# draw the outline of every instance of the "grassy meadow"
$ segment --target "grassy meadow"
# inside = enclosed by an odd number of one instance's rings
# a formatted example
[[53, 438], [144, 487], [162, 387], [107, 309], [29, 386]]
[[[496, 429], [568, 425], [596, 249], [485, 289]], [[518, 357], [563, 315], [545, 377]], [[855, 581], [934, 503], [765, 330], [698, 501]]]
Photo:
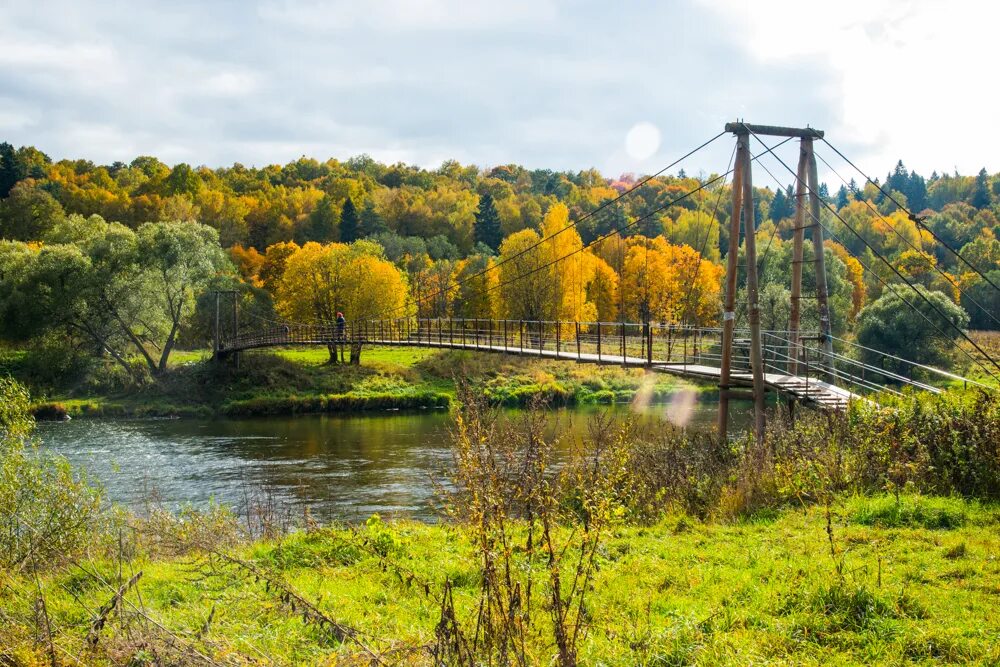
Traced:
[[[507, 407], [523, 406], [539, 396], [557, 405], [584, 403], [606, 404], [627, 401], [652, 380], [652, 398], [664, 398], [683, 388], [696, 388], [687, 382], [661, 374], [649, 376], [641, 370], [467, 352], [412, 348], [373, 347], [365, 349], [360, 366], [330, 364], [327, 349], [301, 347], [245, 353], [239, 369], [212, 364], [208, 350], [178, 351], [171, 356], [171, 369], [166, 375], [142, 387], [118, 390], [92, 385], [74, 386], [64, 383], [40, 393], [40, 417], [64, 412], [72, 416], [233, 416], [398, 409], [448, 408], [456, 396], [455, 377], [463, 378], [481, 385], [487, 398]], [[6, 364], [20, 380], [15, 354], [8, 353]]]
[[[684, 515], [664, 517], [653, 525], [617, 527], [600, 548], [587, 609], [588, 624], [579, 646], [580, 665], [907, 664], [997, 664], [1000, 658], [1000, 507], [959, 500], [909, 496], [844, 497], [835, 504], [831, 539], [822, 507], [789, 508], [731, 522], [702, 522]], [[195, 650], [217, 664], [372, 664], [366, 648], [382, 655], [380, 664], [433, 664], [425, 649], [438, 643], [443, 585], [451, 581], [456, 615], [468, 626], [475, 617], [482, 582], [474, 533], [455, 525], [387, 524], [375, 519], [357, 529], [317, 528], [227, 551], [252, 569], [194, 550], [165, 555], [89, 560], [41, 577], [38, 583], [58, 638], [57, 663], [73, 664], [72, 656], [85, 664], [196, 664]], [[19, 618], [29, 618], [38, 597], [27, 575], [16, 572], [0, 594], [0, 608]], [[0, 637], [19, 647], [13, 664], [47, 664], [46, 649], [32, 640], [33, 627], [9, 628]], [[136, 573], [142, 574], [104, 630], [91, 635], [94, 615]], [[537, 633], [525, 650], [532, 664], [548, 664], [551, 622], [540, 608]], [[299, 597], [316, 606], [320, 614], [359, 633], [358, 640], [338, 640], [328, 625], [304, 617]], [[149, 645], [169, 646], [171, 637], [157, 623], [176, 636], [173, 649], [142, 649], [117, 623], [136, 623], [134, 635], [160, 635]], [[545, 584], [546, 563], [537, 561], [533, 575], [539, 588]]]

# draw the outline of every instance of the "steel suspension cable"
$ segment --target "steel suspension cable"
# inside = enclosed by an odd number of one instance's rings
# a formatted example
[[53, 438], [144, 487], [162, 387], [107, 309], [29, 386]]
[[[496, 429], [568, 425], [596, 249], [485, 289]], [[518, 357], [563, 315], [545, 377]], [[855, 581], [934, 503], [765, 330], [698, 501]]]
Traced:
[[[925, 302], [935, 312], [979, 353], [1000, 371], [1000, 364], [984, 350], [963, 330], [948, 318], [924, 293], [919, 290], [909, 281], [875, 248], [828, 203], [806, 183], [802, 183], [810, 194], [815, 197], [850, 231], [907, 286]], [[798, 176], [759, 136], [744, 125], [748, 132], [754, 136], [767, 152], [772, 154], [782, 166], [791, 173], [798, 183]], [[1000, 380], [997, 376], [977, 361], [980, 366], [994, 379]], [[814, 221], [833, 235], [818, 219]], [[905, 303], [918, 312], [920, 311], [904, 300]], [[938, 331], [944, 335], [939, 328], [935, 326]], [[924, 315], [928, 322], [933, 323]], [[893, 294], [899, 295], [893, 290]]]
[[[951, 277], [938, 266], [935, 261], [933, 268], [947, 281], [952, 284], [958, 290], [960, 294], [968, 300], [997, 324], [1000, 325], [1000, 320], [971, 296], [965, 292], [957, 282], [953, 281]], [[869, 210], [885, 222], [886, 226], [891, 230], [912, 249], [917, 252], [924, 252], [908, 239], [893, 225], [889, 221], [888, 217], [882, 214], [866, 199], [860, 199]], [[823, 164], [841, 180], [845, 185], [849, 185], [842, 175], [837, 172], [823, 157], [814, 151], [814, 153]]]
[[[473, 279], [498, 268], [505, 263], [512, 261], [568, 230], [576, 227], [581, 223], [595, 216], [609, 207], [618, 203], [623, 199], [633, 194], [652, 180], [708, 146], [727, 133], [723, 131], [651, 175], [645, 177], [629, 189], [615, 197], [606, 201], [594, 209], [549, 235], [521, 250], [484, 269], [440, 290], [446, 292], [451, 291]], [[378, 319], [386, 314], [400, 309], [392, 307], [373, 319]], [[417, 302], [438, 296], [436, 293], [418, 298]]]
[[917, 216], [904, 206], [880, 185], [874, 181], [840, 151], [824, 138], [820, 138], [823, 142], [870, 183], [874, 185], [878, 190], [908, 216], [916, 225], [930, 233], [932, 237], [981, 278], [999, 292], [1000, 287], [981, 271], [938, 235]]

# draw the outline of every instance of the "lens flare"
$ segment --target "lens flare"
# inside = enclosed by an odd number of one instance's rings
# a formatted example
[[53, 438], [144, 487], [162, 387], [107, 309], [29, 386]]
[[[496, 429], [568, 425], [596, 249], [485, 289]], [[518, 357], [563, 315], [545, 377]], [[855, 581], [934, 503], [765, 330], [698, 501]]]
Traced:
[[668, 421], [679, 427], [685, 427], [690, 421], [694, 413], [697, 400], [697, 392], [690, 389], [683, 389], [674, 394], [670, 402], [665, 409], [665, 416]]
[[660, 146], [661, 140], [661, 134], [659, 129], [651, 123], [644, 121], [632, 126], [625, 137], [625, 146], [627, 154], [635, 160], [643, 160], [647, 159], [656, 153]]

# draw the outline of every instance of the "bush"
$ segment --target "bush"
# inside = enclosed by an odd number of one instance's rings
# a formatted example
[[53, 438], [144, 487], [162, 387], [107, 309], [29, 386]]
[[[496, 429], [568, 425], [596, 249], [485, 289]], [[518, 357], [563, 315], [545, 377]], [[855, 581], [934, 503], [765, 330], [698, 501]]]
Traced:
[[33, 417], [39, 421], [62, 421], [69, 418], [69, 412], [65, 405], [61, 403], [42, 403], [34, 406], [32, 410]]
[[[860, 344], [892, 355], [901, 356], [925, 364], [947, 364], [954, 349], [954, 344], [958, 337], [957, 329], [968, 327], [969, 317], [963, 309], [941, 292], [917, 288], [924, 298], [913, 299], [913, 310], [894, 293], [887, 293], [861, 310], [858, 316], [857, 339]], [[909, 368], [875, 353], [865, 353], [865, 362], [893, 371], [909, 372]], [[940, 323], [941, 317], [938, 312], [943, 313], [952, 326], [935, 327], [934, 323]]]
[[22, 386], [7, 378], [0, 380], [0, 515], [5, 519], [0, 525], [0, 566], [12, 567], [26, 563], [33, 567], [49, 566], [80, 552], [94, 541], [94, 535], [101, 518], [101, 493], [73, 470], [65, 459], [47, 455], [35, 450], [29, 440], [33, 422], [29, 413], [30, 397]]

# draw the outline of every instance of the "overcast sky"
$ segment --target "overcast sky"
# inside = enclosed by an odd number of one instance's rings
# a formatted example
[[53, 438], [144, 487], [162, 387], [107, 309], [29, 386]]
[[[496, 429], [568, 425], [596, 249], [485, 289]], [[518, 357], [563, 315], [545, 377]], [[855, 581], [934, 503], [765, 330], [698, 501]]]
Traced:
[[[380, 160], [434, 167], [449, 158], [486, 167], [513, 161], [530, 167], [577, 170], [596, 166], [608, 175], [653, 172], [719, 132], [727, 120], [816, 127], [872, 174], [882, 176], [900, 159], [921, 172], [999, 170], [1000, 135], [995, 130], [997, 86], [987, 49], [994, 46], [1000, 12], [992, 2], [787, 1], [565, 2], [558, 0], [389, 0], [217, 2], [0, 1], [0, 140], [34, 145], [56, 159], [81, 157], [105, 163], [151, 153], [166, 161], [210, 165], [283, 163], [303, 155], [324, 159], [367, 153]], [[723, 171], [733, 146], [728, 136], [683, 165], [690, 173]], [[766, 174], [757, 172], [755, 184], [774, 185]], [[794, 146], [783, 153], [793, 161]]]

